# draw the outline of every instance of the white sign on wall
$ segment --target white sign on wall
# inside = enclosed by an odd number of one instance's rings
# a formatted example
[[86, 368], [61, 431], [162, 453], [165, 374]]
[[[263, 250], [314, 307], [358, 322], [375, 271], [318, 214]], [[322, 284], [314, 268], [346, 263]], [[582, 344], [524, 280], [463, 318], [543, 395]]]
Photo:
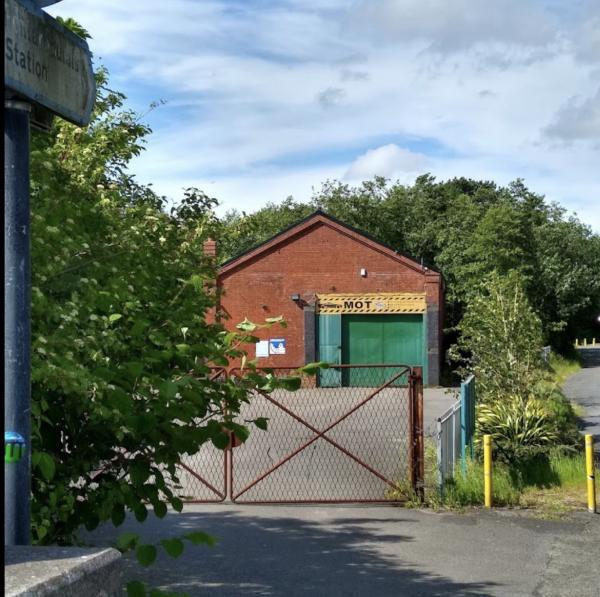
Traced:
[[259, 341], [256, 345], [256, 356], [257, 358], [261, 358], [268, 357], [269, 355], [269, 342], [266, 340], [262, 341]]
[[275, 339], [269, 339], [269, 353], [273, 355], [281, 355], [286, 354], [286, 340], [281, 338]]

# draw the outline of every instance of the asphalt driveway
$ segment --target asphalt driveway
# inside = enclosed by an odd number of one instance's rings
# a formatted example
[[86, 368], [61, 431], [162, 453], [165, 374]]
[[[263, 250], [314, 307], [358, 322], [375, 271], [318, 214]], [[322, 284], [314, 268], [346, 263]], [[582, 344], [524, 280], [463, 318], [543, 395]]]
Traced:
[[[465, 514], [410, 510], [389, 506], [267, 506], [206, 505], [186, 507], [183, 513], [169, 513], [163, 521], [150, 517], [143, 525], [129, 519], [118, 531], [132, 530], [140, 533], [146, 542], [154, 542], [195, 530], [202, 530], [219, 537], [215, 547], [188, 545], [180, 558], [172, 559], [163, 553], [150, 568], [142, 569], [130, 555], [124, 558], [126, 580], [141, 579], [164, 590], [185, 591], [194, 596], [219, 597], [325, 596], [329, 597], [474, 596], [598, 597], [600, 593], [600, 517], [584, 513], [566, 521], [537, 520], [506, 511], [476, 512]], [[107, 545], [119, 533], [109, 524], [90, 536], [95, 545]]]
[[583, 409], [583, 414], [581, 418], [581, 424], [582, 432], [586, 434], [592, 434], [594, 437], [596, 453], [600, 453], [600, 349], [589, 349], [583, 352], [584, 366], [579, 372], [567, 379], [563, 386], [564, 393], [570, 400], [580, 405]]

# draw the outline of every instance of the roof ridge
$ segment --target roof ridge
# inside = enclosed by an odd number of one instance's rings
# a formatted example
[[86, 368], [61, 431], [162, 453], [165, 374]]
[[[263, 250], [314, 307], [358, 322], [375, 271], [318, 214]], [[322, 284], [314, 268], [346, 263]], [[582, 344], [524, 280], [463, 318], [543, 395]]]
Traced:
[[325, 211], [321, 208], [317, 208], [316, 210], [264, 240], [252, 246], [240, 253], [230, 258], [219, 265], [219, 269], [229, 266], [236, 261], [266, 245], [276, 240], [277, 238], [306, 223], [317, 216], [321, 216], [340, 226], [361, 236], [392, 252], [396, 255], [427, 271], [435, 273], [440, 273], [428, 265], [425, 265], [414, 258], [401, 253], [397, 250], [366, 232], [346, 223]]

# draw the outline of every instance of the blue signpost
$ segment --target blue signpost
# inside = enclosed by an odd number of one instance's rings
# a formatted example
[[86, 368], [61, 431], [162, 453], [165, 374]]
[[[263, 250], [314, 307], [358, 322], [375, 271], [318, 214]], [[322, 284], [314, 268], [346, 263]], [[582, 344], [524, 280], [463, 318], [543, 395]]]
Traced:
[[5, 380], [4, 385], [5, 407], [5, 460], [7, 447], [6, 431], [20, 434], [25, 446], [23, 457], [14, 462], [5, 462], [5, 544], [29, 544], [29, 493], [30, 383], [30, 316], [29, 283], [29, 123], [30, 104], [17, 101], [5, 101], [5, 140], [4, 144], [5, 160], [5, 233], [4, 238], [5, 260], [5, 327], [4, 331], [5, 353]]
[[37, 4], [29, 0], [5, 0], [5, 127], [4, 140], [5, 162], [5, 222], [4, 235], [5, 257], [5, 357], [4, 361], [5, 377], [4, 393], [5, 413], [5, 545], [24, 545], [30, 543], [30, 415], [30, 280], [29, 151], [31, 110], [48, 110], [76, 124], [85, 125], [90, 119], [95, 89], [90, 53], [87, 44], [38, 7], [54, 3], [50, 0], [38, 0]]

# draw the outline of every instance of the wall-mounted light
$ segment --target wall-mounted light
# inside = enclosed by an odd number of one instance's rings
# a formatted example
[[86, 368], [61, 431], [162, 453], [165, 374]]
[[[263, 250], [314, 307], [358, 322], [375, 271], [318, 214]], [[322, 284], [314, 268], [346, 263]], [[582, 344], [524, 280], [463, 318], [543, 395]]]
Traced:
[[297, 303], [300, 302], [300, 295], [296, 293], [294, 294], [292, 294], [290, 298], [291, 298], [291, 300]]
[[366, 268], [361, 268], [360, 271], [360, 275], [363, 277], [367, 277], [367, 272]]

